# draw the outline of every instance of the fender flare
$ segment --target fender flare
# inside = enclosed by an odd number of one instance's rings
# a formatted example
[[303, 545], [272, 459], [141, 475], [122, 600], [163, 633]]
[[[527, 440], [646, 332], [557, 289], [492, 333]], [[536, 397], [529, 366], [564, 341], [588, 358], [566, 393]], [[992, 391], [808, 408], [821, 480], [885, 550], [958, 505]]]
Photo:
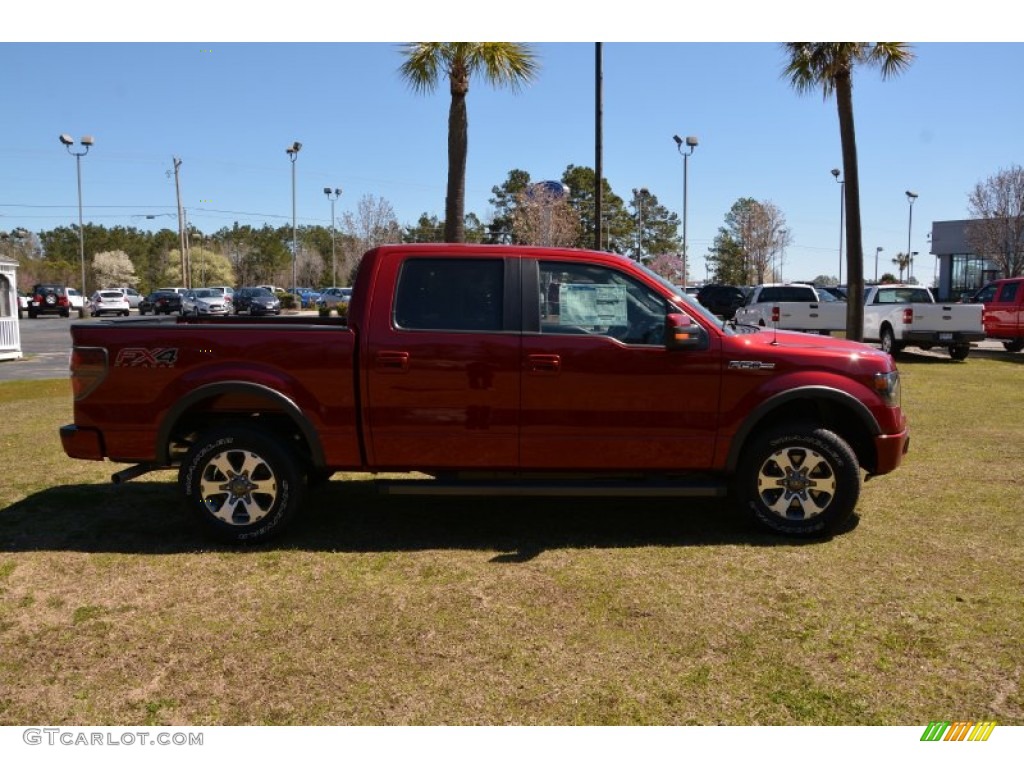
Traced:
[[727, 468], [729, 472], [735, 472], [744, 447], [747, 443], [751, 434], [759, 423], [773, 411], [790, 402], [809, 399], [822, 399], [834, 402], [853, 412], [869, 434], [875, 436], [882, 434], [882, 429], [867, 406], [849, 393], [831, 387], [817, 386], [804, 386], [777, 394], [762, 402], [745, 418], [732, 438], [727, 460]]
[[202, 386], [190, 392], [175, 403], [167, 412], [162, 420], [157, 433], [156, 455], [157, 462], [167, 465], [171, 463], [168, 448], [171, 432], [183, 414], [200, 401], [223, 394], [240, 392], [254, 394], [272, 401], [295, 423], [309, 446], [312, 461], [315, 466], [324, 466], [323, 448], [318, 434], [309, 421], [302, 410], [291, 398], [268, 386], [244, 381], [225, 381]]

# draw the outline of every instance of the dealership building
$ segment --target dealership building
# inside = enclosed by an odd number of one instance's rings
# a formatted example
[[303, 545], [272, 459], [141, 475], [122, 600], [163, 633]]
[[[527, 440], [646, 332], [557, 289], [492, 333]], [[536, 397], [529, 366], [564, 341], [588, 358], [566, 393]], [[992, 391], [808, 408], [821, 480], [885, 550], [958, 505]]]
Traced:
[[988, 282], [1002, 277], [995, 261], [973, 253], [968, 243], [967, 232], [970, 220], [933, 221], [931, 232], [931, 253], [936, 256], [938, 269], [936, 293], [940, 301], [959, 300], [964, 293], [972, 294]]

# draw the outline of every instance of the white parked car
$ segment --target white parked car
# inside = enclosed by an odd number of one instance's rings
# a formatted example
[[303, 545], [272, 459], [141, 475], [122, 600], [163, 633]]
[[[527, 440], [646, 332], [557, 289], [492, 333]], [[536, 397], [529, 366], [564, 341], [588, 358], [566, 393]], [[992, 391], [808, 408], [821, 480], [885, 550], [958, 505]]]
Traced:
[[181, 315], [227, 315], [230, 310], [230, 304], [219, 290], [208, 288], [200, 288], [187, 291], [182, 296]]
[[78, 290], [67, 286], [66, 293], [70, 305], [72, 309], [82, 310], [85, 305], [85, 298]]
[[230, 309], [233, 300], [234, 288], [230, 286], [207, 286], [211, 290], [216, 291], [222, 294]]
[[112, 314], [129, 317], [130, 311], [129, 303], [121, 291], [114, 289], [95, 291], [88, 302], [91, 316], [96, 317], [106, 314]]
[[138, 306], [143, 297], [134, 288], [128, 287], [118, 287], [113, 290], [118, 290], [124, 294], [129, 304], [130, 308], [137, 309]]

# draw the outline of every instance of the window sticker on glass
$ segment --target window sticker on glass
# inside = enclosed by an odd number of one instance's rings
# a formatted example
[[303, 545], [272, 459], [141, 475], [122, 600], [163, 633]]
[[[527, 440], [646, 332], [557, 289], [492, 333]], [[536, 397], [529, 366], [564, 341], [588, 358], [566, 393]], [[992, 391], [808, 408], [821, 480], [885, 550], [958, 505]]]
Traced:
[[627, 321], [627, 288], [622, 285], [569, 284], [563, 283], [559, 287], [560, 318], [559, 323], [563, 325], [598, 326], [610, 326], [625, 325]]

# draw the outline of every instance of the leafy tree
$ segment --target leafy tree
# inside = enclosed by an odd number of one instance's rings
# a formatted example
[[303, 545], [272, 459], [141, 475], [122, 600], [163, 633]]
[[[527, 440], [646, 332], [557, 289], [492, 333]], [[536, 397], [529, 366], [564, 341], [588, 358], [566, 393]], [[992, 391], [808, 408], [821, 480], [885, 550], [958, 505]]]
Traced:
[[879, 279], [880, 284], [888, 284], [900, 282], [894, 274], [886, 272]]
[[811, 282], [814, 286], [830, 287], [837, 286], [839, 283], [838, 277], [822, 274], [815, 277]]
[[836, 98], [843, 162], [846, 221], [848, 292], [846, 337], [860, 342], [863, 338], [863, 251], [859, 197], [859, 178], [852, 95], [853, 85], [853, 70], [860, 65], [879, 66], [884, 79], [902, 72], [913, 61], [913, 54], [907, 43], [893, 42], [868, 43], [864, 42], [793, 42], [784, 44], [787, 56], [784, 73], [798, 93], [806, 93], [820, 88], [826, 101], [834, 92]]
[[686, 283], [684, 272], [686, 266], [683, 260], [679, 254], [671, 253], [663, 253], [652, 258], [647, 265], [654, 272], [675, 285], [681, 285]]
[[[569, 187], [569, 198], [580, 219], [580, 232], [574, 247], [589, 248], [593, 246], [593, 233], [597, 225], [594, 220], [596, 208], [594, 192], [596, 172], [592, 168], [569, 164], [562, 176], [561, 181]], [[630, 250], [635, 242], [635, 223], [622, 198], [614, 193], [606, 178], [602, 178], [602, 242], [606, 250], [623, 255]]]
[[721, 228], [708, 257], [710, 263], [715, 265], [716, 281], [742, 285], [770, 282], [780, 274], [786, 247], [791, 243], [791, 233], [785, 225], [785, 218], [781, 211], [771, 201], [758, 201], [751, 198], [739, 198], [725, 217], [725, 226]]
[[133, 265], [127, 253], [119, 250], [99, 252], [93, 257], [92, 264], [94, 277], [97, 287], [112, 287], [135, 286], [138, 282]]
[[1024, 274], [1024, 169], [1019, 165], [1014, 165], [978, 183], [969, 195], [968, 211], [974, 219], [967, 225], [967, 241], [976, 254], [994, 260], [1004, 277], [1013, 277]]
[[746, 285], [750, 284], [748, 266], [744, 250], [739, 242], [735, 238], [732, 232], [725, 228], [720, 228], [706, 257], [707, 262], [712, 272], [712, 282], [721, 284], [734, 285]]
[[443, 223], [434, 215], [429, 215], [425, 212], [420, 215], [416, 225], [404, 227], [402, 235], [402, 243], [430, 243], [443, 242]]
[[520, 169], [513, 169], [508, 173], [508, 177], [502, 185], [492, 187], [492, 197], [488, 200], [494, 210], [490, 223], [487, 228], [486, 242], [493, 243], [516, 243], [513, 231], [513, 221], [520, 194], [524, 193], [531, 183], [531, 177], [529, 173]]
[[676, 213], [670, 211], [658, 201], [657, 196], [645, 188], [634, 191], [630, 206], [633, 210], [635, 232], [634, 257], [638, 260], [646, 260], [650, 255], [681, 251], [681, 241], [678, 235], [679, 219]]
[[580, 228], [579, 217], [568, 199], [538, 184], [521, 192], [513, 215], [512, 228], [515, 241], [524, 244], [568, 247], [577, 242]]
[[430, 93], [437, 87], [441, 78], [446, 75], [449, 83], [451, 99], [448, 122], [448, 175], [445, 212], [445, 242], [465, 242], [464, 210], [466, 165], [468, 152], [468, 118], [466, 102], [471, 76], [481, 73], [490, 84], [517, 90], [535, 77], [538, 67], [535, 56], [529, 47], [519, 43], [497, 42], [420, 42], [404, 44], [402, 50], [405, 60], [400, 68], [400, 73], [416, 92]]

